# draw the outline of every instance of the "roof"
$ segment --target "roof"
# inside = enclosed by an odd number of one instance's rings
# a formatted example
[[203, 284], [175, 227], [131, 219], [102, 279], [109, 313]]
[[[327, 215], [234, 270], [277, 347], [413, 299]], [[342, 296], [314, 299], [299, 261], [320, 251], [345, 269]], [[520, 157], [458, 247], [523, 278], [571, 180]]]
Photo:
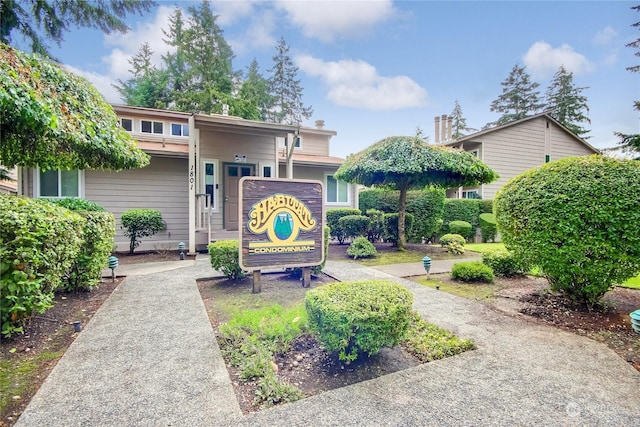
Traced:
[[503, 125], [479, 131], [444, 143], [443, 145], [450, 146], [455, 146], [459, 143], [476, 139], [481, 136], [523, 123], [537, 118], [544, 117], [555, 123], [558, 126], [566, 132], [577, 141], [587, 147], [595, 153], [600, 153], [600, 151], [588, 143], [588, 142], [571, 131], [558, 121], [551, 116], [548, 110], [540, 113], [507, 123]]

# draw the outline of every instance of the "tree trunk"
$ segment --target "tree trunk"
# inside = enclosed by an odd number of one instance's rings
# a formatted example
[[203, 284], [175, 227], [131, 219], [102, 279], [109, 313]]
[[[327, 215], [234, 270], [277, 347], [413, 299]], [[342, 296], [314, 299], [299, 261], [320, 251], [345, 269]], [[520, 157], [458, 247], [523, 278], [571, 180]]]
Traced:
[[407, 196], [408, 182], [404, 179], [400, 186], [399, 206], [398, 213], [398, 251], [404, 251], [406, 243], [405, 224], [406, 198]]

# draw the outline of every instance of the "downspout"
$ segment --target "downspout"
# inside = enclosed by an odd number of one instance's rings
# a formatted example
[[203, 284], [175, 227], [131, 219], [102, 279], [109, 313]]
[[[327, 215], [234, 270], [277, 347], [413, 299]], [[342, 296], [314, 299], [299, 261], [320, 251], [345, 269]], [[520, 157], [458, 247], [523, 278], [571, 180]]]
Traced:
[[278, 141], [277, 137], [273, 137], [274, 147], [274, 172], [273, 177], [277, 179], [278, 177], [279, 179], [279, 166], [278, 145]]
[[287, 179], [293, 179], [293, 152], [295, 148], [296, 138], [297, 135], [289, 134], [287, 136], [287, 142], [286, 146], [287, 152], [286, 166], [287, 174]]
[[193, 114], [189, 118], [189, 150], [188, 173], [187, 181], [188, 185], [188, 226], [189, 230], [188, 241], [189, 242], [188, 253], [192, 254], [196, 253], [196, 180], [197, 170], [196, 166], [197, 158], [197, 139], [195, 129], [195, 118]]

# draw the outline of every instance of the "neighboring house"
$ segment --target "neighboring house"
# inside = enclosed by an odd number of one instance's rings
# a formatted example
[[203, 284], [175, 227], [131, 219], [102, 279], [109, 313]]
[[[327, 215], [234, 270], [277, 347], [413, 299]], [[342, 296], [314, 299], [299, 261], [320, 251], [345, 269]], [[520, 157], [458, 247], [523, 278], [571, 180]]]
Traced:
[[8, 169], [8, 174], [10, 178], [9, 180], [0, 180], [0, 193], [5, 194], [13, 194], [13, 195], [17, 194], [16, 168], [12, 169]]
[[551, 161], [572, 156], [588, 155], [600, 152], [584, 140], [574, 134], [545, 112], [500, 126], [480, 131], [451, 141], [451, 121], [445, 116], [435, 118], [435, 142], [444, 145], [472, 152], [501, 176], [498, 180], [489, 184], [473, 187], [465, 187], [447, 190], [447, 198], [472, 198], [493, 199], [498, 190], [510, 179], [530, 169]]
[[[143, 240], [140, 250], [161, 249], [177, 249], [179, 242], [184, 242], [191, 253], [205, 248], [209, 241], [238, 238], [238, 182], [244, 176], [255, 176], [320, 180], [325, 185], [324, 208], [357, 206], [356, 186], [334, 180], [332, 176], [344, 160], [329, 155], [331, 138], [337, 132], [323, 129], [323, 121], [316, 121], [316, 128], [300, 127], [255, 121], [219, 114], [194, 114], [119, 105], [112, 105], [122, 125], [138, 143], [138, 147], [151, 156], [150, 166], [117, 172], [92, 170], [76, 171], [42, 171], [31, 169], [19, 169], [18, 193], [34, 197], [81, 197], [102, 205], [116, 216], [116, 243], [119, 251], [128, 249], [128, 241], [121, 230], [120, 217], [123, 211], [135, 208], [150, 208], [160, 210], [167, 229]], [[293, 157], [287, 163], [286, 148], [294, 143]]]

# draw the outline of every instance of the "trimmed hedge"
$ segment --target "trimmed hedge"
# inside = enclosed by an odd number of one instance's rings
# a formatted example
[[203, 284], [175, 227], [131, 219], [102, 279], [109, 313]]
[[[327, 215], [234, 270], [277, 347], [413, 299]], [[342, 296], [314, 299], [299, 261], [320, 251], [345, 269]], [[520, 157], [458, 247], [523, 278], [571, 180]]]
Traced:
[[469, 222], [457, 220], [449, 222], [449, 230], [450, 234], [456, 234], [461, 236], [466, 239], [470, 237], [472, 226]]
[[53, 204], [46, 200], [0, 194], [0, 304], [1, 334], [6, 337], [22, 332], [24, 323], [34, 312], [43, 313], [52, 306], [54, 290], [61, 284], [63, 275], [68, 271], [77, 255], [82, 241], [82, 231], [85, 221], [81, 216], [64, 208]]
[[495, 276], [506, 277], [524, 276], [527, 273], [528, 269], [522, 261], [511, 252], [507, 250], [497, 250], [483, 253], [482, 262], [493, 269]]
[[372, 257], [376, 255], [377, 251], [375, 247], [366, 237], [360, 236], [355, 239], [350, 245], [346, 252], [351, 257], [355, 259]]
[[479, 225], [481, 230], [483, 242], [494, 241], [494, 243], [497, 233], [497, 225], [494, 213], [481, 213], [479, 216]]
[[454, 264], [452, 268], [451, 275], [452, 279], [465, 282], [482, 282], [491, 283], [494, 279], [494, 274], [491, 268], [480, 261], [472, 261], [470, 262], [462, 262]]
[[238, 240], [221, 240], [209, 244], [208, 249], [210, 256], [210, 261], [213, 268], [221, 272], [230, 280], [238, 279], [244, 277], [245, 273], [241, 268], [239, 264], [239, 244]]
[[[384, 239], [389, 242], [396, 246], [399, 240], [398, 235], [398, 213], [391, 213], [383, 215], [384, 229]], [[409, 234], [413, 224], [414, 220], [414, 216], [407, 212], [405, 216], [405, 233]]]
[[340, 218], [350, 215], [361, 215], [361, 210], [354, 208], [335, 208], [331, 209], [326, 209], [326, 215], [327, 225], [330, 229], [330, 236], [338, 240], [339, 244], [343, 244], [346, 237], [345, 231], [341, 227], [339, 222]]
[[133, 254], [136, 247], [140, 245], [142, 237], [146, 237], [151, 236], [164, 229], [164, 224], [160, 211], [152, 209], [132, 209], [122, 213], [121, 218], [122, 227], [125, 228], [125, 236], [130, 238], [130, 246], [129, 253]]
[[413, 296], [407, 289], [394, 282], [380, 280], [368, 281], [333, 283], [307, 291], [305, 303], [311, 329], [316, 333], [329, 351], [338, 352], [341, 361], [354, 361], [360, 354], [376, 355], [383, 346], [392, 347], [399, 344], [404, 338], [411, 322]]
[[620, 160], [597, 155], [561, 159], [528, 171], [510, 180], [496, 195], [495, 207], [498, 226], [505, 244], [528, 264], [539, 266], [555, 291], [563, 291], [572, 300], [593, 304], [615, 285], [637, 275], [640, 271], [640, 161]]
[[352, 239], [361, 236], [366, 236], [369, 228], [370, 220], [368, 216], [360, 215], [348, 215], [342, 217], [338, 219], [339, 226], [343, 231], [345, 238], [349, 238]]
[[376, 209], [367, 209], [366, 214], [369, 219], [369, 227], [367, 231], [367, 236], [370, 242], [375, 242], [379, 241], [383, 238], [384, 232], [384, 218], [383, 220], [384, 212]]

